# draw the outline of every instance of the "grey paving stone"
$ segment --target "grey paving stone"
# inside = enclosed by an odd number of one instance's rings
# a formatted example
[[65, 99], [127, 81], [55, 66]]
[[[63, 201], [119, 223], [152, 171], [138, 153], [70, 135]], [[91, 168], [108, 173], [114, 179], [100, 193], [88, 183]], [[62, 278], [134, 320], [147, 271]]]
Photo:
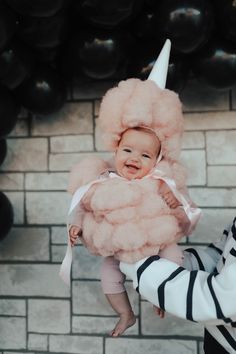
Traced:
[[54, 173], [26, 173], [25, 178], [25, 189], [28, 190], [61, 190], [65, 191], [67, 189], [68, 181], [68, 173], [52, 172]]
[[43, 351], [47, 351], [48, 349], [48, 335], [36, 334], [29, 334], [28, 339], [28, 349], [30, 350]]
[[236, 164], [236, 153], [235, 155], [236, 147], [236, 129], [231, 131], [210, 132], [212, 131], [206, 132], [207, 161], [209, 165], [230, 165]]
[[128, 354], [132, 353], [139, 354], [147, 353], [152, 354], [174, 354], [178, 353], [185, 354], [197, 354], [197, 343], [193, 340], [169, 339], [168, 340], [162, 339], [137, 339], [119, 338], [111, 339], [107, 338], [105, 342], [105, 354]]
[[101, 128], [98, 125], [98, 119], [95, 119], [95, 146], [97, 151], [104, 151], [106, 150], [104, 146], [104, 142], [103, 140]]
[[0, 347], [2, 350], [5, 349], [15, 349], [17, 350], [26, 349], [26, 320], [25, 318], [13, 317], [9, 317], [1, 318], [0, 316], [0, 334], [1, 332], [0, 341]]
[[92, 109], [93, 109], [91, 102], [82, 102], [78, 103], [68, 103], [63, 106], [61, 110], [53, 114], [47, 115], [39, 118], [34, 117], [32, 124], [32, 130], [31, 132], [33, 136], [53, 136], [57, 135], [80, 134], [88, 134], [93, 133]]
[[59, 266], [51, 264], [8, 264], [2, 264], [0, 268], [0, 277], [1, 281], [0, 294], [2, 296], [41, 296], [50, 297], [65, 298], [70, 296], [70, 292], [69, 288], [65, 285], [61, 279], [58, 274], [59, 270]]
[[28, 138], [26, 139], [18, 138], [16, 139], [8, 139], [7, 144], [8, 147], [6, 159], [4, 161], [1, 167], [2, 170], [10, 172], [11, 171], [45, 171], [47, 168], [48, 143], [46, 138]]
[[208, 186], [219, 187], [236, 187], [236, 166], [208, 166], [207, 170], [208, 180]]
[[67, 246], [65, 245], [53, 245], [51, 246], [52, 262], [55, 263], [62, 263], [63, 260], [66, 253]]
[[44, 192], [26, 192], [26, 209], [27, 219], [28, 223], [33, 224], [65, 224], [68, 210], [70, 202], [70, 196], [65, 192]]
[[81, 134], [79, 135], [62, 136], [56, 137], [51, 137], [50, 140], [50, 149], [51, 153], [61, 153], [74, 152], [93, 151], [94, 149], [93, 139], [93, 135], [89, 134], [91, 135], [86, 134], [84, 135]]
[[26, 316], [26, 301], [24, 300], [4, 299], [0, 299], [0, 317], [1, 315], [16, 316]]
[[204, 130], [202, 131], [215, 130], [227, 130], [236, 129], [236, 116], [234, 111], [226, 111], [224, 112], [209, 112], [205, 113], [201, 112], [197, 113], [187, 113], [184, 115], [185, 119], [185, 131], [199, 131]]
[[206, 161], [205, 150], [183, 150], [181, 154], [181, 159], [183, 163], [187, 170], [187, 177], [188, 175], [187, 182], [188, 186], [202, 186], [206, 185]]
[[70, 332], [70, 302], [67, 300], [59, 300], [55, 299], [49, 300], [35, 300], [33, 299], [28, 301], [28, 329], [30, 332], [49, 333], [56, 333], [65, 334]]
[[99, 157], [107, 160], [111, 158], [111, 153], [105, 152], [101, 153], [97, 152], [99, 153], [80, 153], [54, 154], [50, 154], [49, 159], [49, 169], [52, 171], [67, 171], [71, 170], [72, 166], [76, 164], [82, 160], [83, 159], [89, 156], [97, 156]]
[[52, 352], [71, 353], [78, 354], [76, 353], [83, 354], [103, 354], [103, 338], [94, 336], [93, 337], [85, 336], [77, 336], [67, 335], [69, 336], [61, 335], [50, 335], [49, 338], [49, 351]]
[[11, 260], [32, 261], [48, 261], [50, 257], [49, 252], [49, 246], [50, 241], [49, 234], [49, 230], [45, 228], [15, 228], [11, 229], [7, 237], [1, 242], [0, 253], [0, 260], [6, 260], [13, 261]]
[[[73, 316], [72, 319], [72, 332], [74, 333], [87, 334], [95, 334], [108, 335], [115, 326], [118, 320], [118, 317], [105, 317], [83, 316]], [[123, 335], [121, 336], [132, 335], [138, 335], [138, 322], [137, 320], [135, 325], [127, 329]]]
[[218, 207], [222, 208], [235, 207], [236, 205], [236, 189], [232, 188], [233, 189], [215, 188], [190, 188], [189, 190], [192, 198], [198, 206], [203, 207]]
[[72, 286], [72, 310], [74, 314], [78, 314], [83, 315], [87, 314], [96, 315], [115, 315], [111, 308], [108, 304], [106, 298], [102, 292], [101, 285], [99, 281], [73, 281]]
[[205, 148], [205, 137], [204, 132], [193, 132], [189, 131], [191, 132], [184, 132], [183, 137], [183, 144], [182, 148], [185, 149], [201, 149]]
[[67, 242], [67, 230], [66, 226], [62, 227], [58, 227], [56, 226], [51, 228], [51, 240], [53, 244], [66, 244]]
[[24, 186], [23, 188], [24, 177], [23, 173], [0, 173], [0, 190], [4, 191], [5, 190], [23, 190]]

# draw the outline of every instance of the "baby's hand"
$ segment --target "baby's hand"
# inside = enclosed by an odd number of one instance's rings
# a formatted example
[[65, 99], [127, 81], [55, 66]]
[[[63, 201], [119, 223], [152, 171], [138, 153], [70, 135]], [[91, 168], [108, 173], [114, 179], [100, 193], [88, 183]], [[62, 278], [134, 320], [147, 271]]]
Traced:
[[171, 191], [166, 191], [168, 192], [165, 192], [162, 196], [166, 203], [170, 208], [174, 209], [181, 205], [180, 203], [175, 197]]
[[70, 229], [69, 228], [69, 232], [70, 242], [72, 247], [74, 246], [78, 238], [78, 237], [82, 235], [82, 231], [78, 226], [72, 225]]

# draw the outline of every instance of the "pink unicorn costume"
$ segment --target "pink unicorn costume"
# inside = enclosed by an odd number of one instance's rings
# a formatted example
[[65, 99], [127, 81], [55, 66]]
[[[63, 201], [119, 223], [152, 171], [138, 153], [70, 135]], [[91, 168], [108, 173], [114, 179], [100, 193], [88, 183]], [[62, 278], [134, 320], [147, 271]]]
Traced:
[[[177, 94], [169, 90], [160, 88], [151, 80], [128, 79], [119, 83], [117, 87], [111, 89], [107, 92], [102, 101], [98, 120], [102, 131], [106, 148], [111, 151], [115, 151], [119, 144], [122, 135], [128, 128], [141, 127], [147, 128], [155, 132], [161, 143], [161, 161], [157, 161], [155, 168], [146, 176], [141, 179], [129, 180], [119, 176], [114, 172], [110, 172], [111, 168], [109, 163], [95, 157], [83, 161], [74, 167], [71, 172], [68, 191], [74, 195], [69, 215], [69, 224], [76, 224], [83, 230], [82, 241], [91, 253], [107, 257], [103, 266], [102, 279], [103, 288], [105, 293], [116, 293], [124, 291], [123, 284], [124, 280], [119, 270], [117, 260], [129, 263], [135, 262], [147, 256], [155, 255], [161, 251], [165, 256], [175, 260], [179, 259], [179, 250], [175, 245], [182, 237], [191, 234], [200, 216], [200, 209], [194, 207], [188, 195], [186, 185], [186, 173], [179, 160], [183, 127], [182, 107]], [[161, 193], [167, 186], [182, 205], [176, 209], [170, 209], [162, 198]], [[104, 279], [107, 275], [112, 282], [116, 279], [115, 284], [111, 286]], [[64, 260], [64, 265], [71, 256], [70, 248]], [[63, 263], [60, 274], [68, 282], [65, 275]], [[178, 212], [180, 207], [187, 217], [183, 218], [183, 213]], [[107, 266], [114, 270], [109, 272]], [[120, 287], [117, 283], [121, 283]]]

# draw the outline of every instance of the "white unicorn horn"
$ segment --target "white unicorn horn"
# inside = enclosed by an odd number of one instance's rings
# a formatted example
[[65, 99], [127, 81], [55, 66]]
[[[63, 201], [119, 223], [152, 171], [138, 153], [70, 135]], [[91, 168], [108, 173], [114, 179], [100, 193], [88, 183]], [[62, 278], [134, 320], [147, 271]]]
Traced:
[[167, 39], [156, 61], [148, 78], [148, 80], [151, 80], [155, 82], [161, 89], [165, 88], [168, 70], [169, 59], [171, 46], [171, 40]]

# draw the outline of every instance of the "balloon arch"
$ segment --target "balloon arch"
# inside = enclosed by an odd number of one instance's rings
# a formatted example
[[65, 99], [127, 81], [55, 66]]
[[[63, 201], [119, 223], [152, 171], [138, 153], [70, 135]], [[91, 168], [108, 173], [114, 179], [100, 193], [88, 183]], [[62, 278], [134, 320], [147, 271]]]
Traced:
[[[172, 49], [167, 87], [179, 91], [183, 88], [188, 76], [189, 72], [215, 89], [229, 89], [236, 83], [236, 8], [234, 0], [161, 0], [54, 0], [0, 0], [0, 68], [1, 102], [7, 94], [16, 101], [15, 105], [22, 105], [34, 113], [47, 114], [57, 111], [63, 104], [66, 98], [65, 90], [66, 84], [97, 80], [119, 80], [134, 76], [144, 79], [148, 76], [157, 55], [166, 37], [172, 40]], [[6, 123], [1, 121], [0, 134], [2, 138], [6, 135]]]

